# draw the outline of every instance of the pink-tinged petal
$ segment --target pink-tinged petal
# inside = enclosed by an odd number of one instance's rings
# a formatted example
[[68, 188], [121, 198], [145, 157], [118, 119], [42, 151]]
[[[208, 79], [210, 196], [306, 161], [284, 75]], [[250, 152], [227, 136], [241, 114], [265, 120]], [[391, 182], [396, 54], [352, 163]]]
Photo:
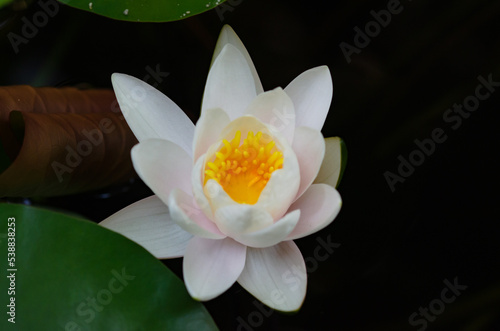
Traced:
[[274, 246], [266, 248], [247, 248], [247, 254], [245, 268], [238, 279], [238, 283], [249, 292], [266, 305], [274, 309], [287, 312], [299, 310], [305, 298], [307, 283], [307, 274], [304, 260], [298, 248], [293, 241], [286, 241]]
[[191, 189], [191, 179], [192, 159], [181, 147], [170, 141], [158, 139], [149, 139], [142, 142], [132, 148], [131, 154], [134, 167], [139, 176], [148, 186], [164, 203], [168, 205], [168, 199], [171, 191], [176, 187], [189, 192]]
[[223, 293], [235, 283], [242, 271], [245, 264], [246, 254], [246, 247], [229, 238], [220, 240], [216, 240], [194, 237], [190, 241], [186, 250], [183, 262], [183, 272], [185, 284], [190, 295], [195, 299], [200, 301], [204, 301], [212, 299]]
[[195, 199], [179, 189], [174, 189], [171, 194], [169, 200], [169, 204], [170, 214], [174, 222], [175, 222], [184, 230], [194, 235], [211, 239], [220, 239], [225, 237], [225, 235], [221, 233], [215, 224], [205, 216], [200, 208], [196, 204]]
[[206, 109], [217, 108], [221, 108], [226, 112], [231, 120], [241, 116], [250, 103], [256, 97], [255, 85], [252, 73], [245, 58], [237, 48], [230, 44], [226, 44], [214, 62], [209, 72], [205, 87], [202, 105], [202, 114]]
[[244, 233], [236, 236], [234, 239], [247, 246], [257, 248], [263, 248], [273, 246], [285, 240], [289, 234], [293, 231], [299, 220], [300, 216], [300, 210], [295, 210], [285, 215], [282, 219], [277, 221], [272, 225], [257, 231], [249, 233]]
[[314, 183], [324, 183], [329, 185], [333, 187], [337, 187], [341, 178], [342, 174], [342, 166], [344, 163], [344, 168], [347, 158], [347, 154], [344, 149], [344, 156], [342, 153], [342, 148], [346, 146], [343, 143], [341, 138], [337, 137], [330, 137], [325, 139], [325, 156], [322, 163], [319, 171]]
[[290, 211], [299, 210], [301, 211], [300, 219], [297, 225], [287, 239], [289, 240], [293, 240], [307, 236], [324, 228], [332, 222], [338, 214], [342, 205], [342, 201], [340, 195], [336, 189], [326, 184], [312, 184], [309, 188], [301, 197], [290, 206]]
[[296, 154], [300, 170], [300, 186], [297, 195], [295, 199], [299, 198], [311, 184], [313, 182], [317, 175], [321, 166], [325, 153], [325, 142], [322, 134], [317, 130], [306, 127], [298, 127], [296, 129], [295, 138], [293, 142], [292, 147]]
[[327, 66], [320, 66], [304, 72], [293, 80], [284, 90], [290, 97], [294, 103], [296, 115], [296, 126], [306, 126], [320, 131], [323, 126], [332, 101], [333, 91], [333, 85], [331, 75]]
[[114, 73], [111, 78], [113, 87], [121, 110], [129, 126], [140, 143], [147, 139], [153, 139], [158, 138], [172, 141], [183, 148], [190, 155], [192, 155], [192, 142], [194, 135], [194, 125], [184, 112], [171, 100], [166, 96], [154, 88], [142, 81], [134, 77], [123, 74]]
[[259, 95], [254, 99], [245, 112], [247, 114], [254, 116], [264, 123], [268, 125], [272, 133], [275, 134], [278, 132], [287, 139], [287, 141], [291, 144], [293, 140], [295, 127], [295, 114], [293, 102], [281, 88], [277, 88], [273, 90], [265, 92]]
[[270, 226], [273, 224], [273, 218], [264, 210], [252, 205], [244, 204], [236, 204], [218, 208], [215, 213], [215, 220], [218, 227], [222, 232], [231, 237], [235, 238], [239, 235], [257, 231]]
[[194, 158], [192, 159], [197, 160], [202, 155], [207, 152], [208, 148], [219, 140], [220, 131], [230, 123], [228, 115], [220, 108], [215, 108], [213, 109], [208, 109], [204, 112], [202, 114], [196, 125], [193, 144]]
[[229, 25], [224, 25], [219, 36], [214, 52], [212, 60], [212, 65], [226, 44], [230, 44], [236, 47], [241, 53], [245, 58], [251, 70], [254, 79], [255, 85], [256, 93], [259, 94], [263, 92], [263, 88], [261, 82], [254, 65], [248, 52], [244, 45], [240, 39], [234, 31]]
[[193, 236], [179, 227], [170, 217], [167, 206], [156, 196], [151, 196], [130, 205], [112, 215], [99, 223], [102, 226], [121, 234], [126, 237], [142, 246], [152, 254], [159, 259], [168, 258], [182, 257], [189, 241]]

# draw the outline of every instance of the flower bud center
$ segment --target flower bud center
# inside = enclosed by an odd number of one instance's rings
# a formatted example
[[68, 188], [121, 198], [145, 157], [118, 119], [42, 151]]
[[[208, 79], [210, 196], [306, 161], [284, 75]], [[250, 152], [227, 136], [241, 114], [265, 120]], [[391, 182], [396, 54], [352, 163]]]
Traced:
[[241, 144], [241, 131], [237, 131], [234, 138], [230, 142], [225, 139], [222, 141], [223, 145], [212, 157], [212, 161], [207, 162], [205, 168], [205, 178], [204, 185], [209, 179], [213, 179], [219, 183], [225, 191], [235, 202], [249, 204], [255, 204], [274, 171], [283, 167], [284, 158], [282, 152], [275, 146], [275, 142], [267, 135], [263, 135], [260, 131], [255, 134], [250, 130]]

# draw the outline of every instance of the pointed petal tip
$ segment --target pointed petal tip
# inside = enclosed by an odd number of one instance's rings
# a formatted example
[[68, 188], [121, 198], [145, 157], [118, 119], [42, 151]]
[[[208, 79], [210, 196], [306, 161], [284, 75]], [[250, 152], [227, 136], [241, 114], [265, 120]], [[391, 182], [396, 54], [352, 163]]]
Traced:
[[[305, 262], [299, 249], [293, 241], [284, 241], [277, 245], [271, 247], [258, 249], [252, 248], [247, 248], [247, 258], [244, 270], [238, 279], [238, 283], [255, 297], [262, 302], [271, 308], [285, 312], [290, 312], [297, 311], [302, 305], [306, 296], [307, 286], [307, 273]], [[290, 286], [289, 277], [293, 275], [294, 279], [294, 285]]]
[[296, 126], [307, 126], [321, 131], [331, 105], [333, 94], [333, 83], [329, 68], [323, 65], [305, 71], [298, 76], [285, 88], [285, 92], [290, 96], [294, 104], [296, 113]]
[[294, 315], [299, 312], [302, 307], [304, 302], [305, 302], [305, 295], [299, 305], [291, 306], [288, 305], [285, 299], [285, 303], [281, 303], [283, 302], [279, 300], [266, 300], [260, 301], [268, 307], [272, 309], [288, 315]]
[[117, 79], [118, 79], [122, 76], [126, 76], [127, 75], [120, 73], [115, 73], [117, 72], [113, 73], [112, 72], [111, 78], [112, 80]]
[[112, 72], [111, 77], [112, 82], [118, 79], [121, 79], [119, 78], [125, 74], [119, 73], [113, 73]]
[[242, 52], [246, 52], [246, 50], [239, 48], [230, 41], [226, 43], [221, 42], [223, 45], [221, 50], [218, 45], [217, 54], [214, 54], [215, 59], [212, 64], [206, 82], [202, 104], [202, 115], [207, 109], [214, 108], [221, 108], [228, 114], [231, 120], [241, 116], [257, 94], [256, 89], [256, 80], [259, 77], [253, 72], [251, 64]]
[[192, 294], [188, 287], [188, 292], [194, 301], [203, 302], [208, 301], [215, 298], [216, 296], [213, 297], [211, 296], [204, 297], [198, 296], [193, 293]]
[[126, 74], [120, 73], [113, 73], [111, 76], [111, 81], [114, 88], [117, 87], [127, 84], [135, 83], [139, 82], [141, 84], [146, 84], [146, 83], [139, 79], [135, 77]]
[[287, 301], [283, 302], [279, 301], [275, 302], [276, 301], [266, 302], [262, 302], [265, 304], [269, 307], [275, 310], [288, 315], [294, 315], [299, 312], [303, 305], [305, 301], [305, 295], [304, 295], [301, 301], [294, 305], [290, 306]]
[[329, 82], [332, 83], [332, 77], [331, 72], [328, 66], [326, 65], [322, 65], [311, 69], [313, 71], [317, 71], [318, 73], [318, 74], [327, 76]]
[[200, 302], [205, 302], [211, 300], [215, 298], [221, 294], [213, 295], [204, 295], [200, 293], [195, 293], [195, 292], [186, 282], [186, 288], [189, 294], [193, 300]]
[[241, 40], [231, 26], [227, 24], [223, 26], [219, 35], [212, 59], [211, 66], [213, 65], [215, 61], [219, 56], [221, 52], [225, 45], [230, 44], [238, 49], [240, 53], [244, 56], [251, 70], [254, 81], [255, 90], [257, 95], [263, 92], [263, 88], [258, 75], [256, 69], [246, 48]]
[[191, 145], [194, 135], [194, 125], [186, 114], [169, 98], [152, 86], [145, 82], [135, 77], [119, 73], [113, 73], [111, 77], [112, 84], [120, 109], [133, 133], [139, 141], [145, 140], [151, 138], [159, 138], [172, 141], [182, 147], [188, 154], [192, 155], [192, 149]]
[[318, 74], [326, 75], [330, 77], [331, 79], [331, 72], [328, 66], [326, 65], [319, 65], [321, 66], [314, 67], [308, 70], [306, 70], [306, 72], [308, 71], [315, 72]]
[[[300, 306], [298, 308], [291, 310], [279, 310], [282, 312], [291, 314], [295, 314], [299, 312], [302, 306], [303, 302], [302, 302]], [[275, 309], [278, 310], [280, 309]]]
[[330, 73], [329, 67], [326, 65], [321, 65], [313, 69], [324, 70], [326, 72]]
[[124, 236], [142, 246], [158, 259], [166, 259], [182, 257], [188, 242], [191, 239], [192, 235], [186, 232], [179, 227], [171, 220], [167, 206], [156, 196], [152, 196], [136, 202], [115, 213], [99, 223], [100, 226], [107, 228]]
[[220, 34], [221, 37], [224, 34], [230, 34], [236, 36], [238, 36], [237, 35], [234, 30], [230, 25], [226, 24], [222, 27]]

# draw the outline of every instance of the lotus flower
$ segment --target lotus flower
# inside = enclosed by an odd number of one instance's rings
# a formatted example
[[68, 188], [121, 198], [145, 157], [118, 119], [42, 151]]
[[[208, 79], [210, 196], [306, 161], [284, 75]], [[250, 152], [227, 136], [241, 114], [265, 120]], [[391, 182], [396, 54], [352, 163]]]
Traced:
[[333, 88], [329, 70], [325, 65], [303, 72], [284, 89], [280, 88], [264, 92], [255, 68], [242, 42], [229, 26], [224, 26], [218, 40], [205, 87], [200, 118], [195, 126], [178, 106], [166, 96], [138, 79], [122, 74], [112, 74], [112, 84], [120, 106], [129, 125], [139, 142], [131, 151], [135, 171], [156, 195], [135, 203], [104, 220], [101, 224], [134, 240], [159, 258], [183, 257], [183, 273], [187, 290], [193, 298], [203, 301], [217, 297], [236, 282], [269, 307], [283, 311], [298, 311], [305, 298], [307, 279], [305, 262], [294, 240], [314, 233], [331, 223], [341, 208], [341, 199], [335, 187], [340, 176], [340, 138], [323, 139], [321, 131], [330, 106]]

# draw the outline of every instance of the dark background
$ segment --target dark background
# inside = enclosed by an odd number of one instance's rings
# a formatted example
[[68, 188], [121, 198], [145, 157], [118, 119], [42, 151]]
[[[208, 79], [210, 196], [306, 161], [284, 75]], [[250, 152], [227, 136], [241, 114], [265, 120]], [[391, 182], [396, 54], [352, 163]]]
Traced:
[[[148, 73], [148, 67], [169, 74], [156, 86], [179, 105], [195, 122], [198, 116], [204, 85], [216, 40], [223, 24], [230, 24], [242, 39], [254, 61], [265, 89], [286, 85], [304, 70], [320, 65], [329, 65], [334, 80], [334, 99], [322, 133], [326, 136], [341, 136], [345, 141], [350, 155], [340, 190], [344, 206], [335, 221], [323, 231], [296, 241], [308, 263], [308, 292], [302, 309], [296, 314], [261, 311], [254, 304], [255, 299], [238, 285], [205, 305], [221, 330], [417, 330], [424, 324], [409, 325], [409, 315], [434, 303], [436, 309], [447, 279], [468, 287], [452, 302], [444, 304], [444, 311], [428, 323], [428, 330], [500, 330], [500, 293], [498, 159], [500, 148], [498, 135], [500, 86], [456, 129], [442, 118], [447, 109], [475, 93], [479, 75], [500, 82], [500, 2], [476, 0], [455, 1], [401, 0], [402, 10], [348, 62], [339, 45], [344, 42], [354, 46], [355, 26], [363, 30], [366, 24], [374, 19], [370, 12], [386, 9], [389, 1], [333, 1], [235, 0], [220, 11], [214, 10], [182, 21], [167, 23], [132, 23], [116, 21], [60, 5], [58, 14], [15, 54], [7, 38], [8, 31], [20, 34], [23, 16], [31, 17], [39, 8], [35, 3], [25, 11], [1, 10], [0, 85], [67, 86], [85, 83], [95, 87], [110, 87], [110, 74], [120, 71], [143, 79]], [[44, 203], [82, 214], [97, 222], [132, 202], [151, 194], [141, 182], [76, 196], [47, 199]], [[393, 193], [384, 175], [387, 171], [397, 174], [401, 156], [406, 159], [418, 148], [414, 141], [428, 139], [435, 128], [441, 128], [448, 137], [402, 182], [397, 182]], [[312, 262], [319, 238], [341, 244], [325, 261]], [[181, 263], [179, 259], [164, 262], [181, 276]]]

